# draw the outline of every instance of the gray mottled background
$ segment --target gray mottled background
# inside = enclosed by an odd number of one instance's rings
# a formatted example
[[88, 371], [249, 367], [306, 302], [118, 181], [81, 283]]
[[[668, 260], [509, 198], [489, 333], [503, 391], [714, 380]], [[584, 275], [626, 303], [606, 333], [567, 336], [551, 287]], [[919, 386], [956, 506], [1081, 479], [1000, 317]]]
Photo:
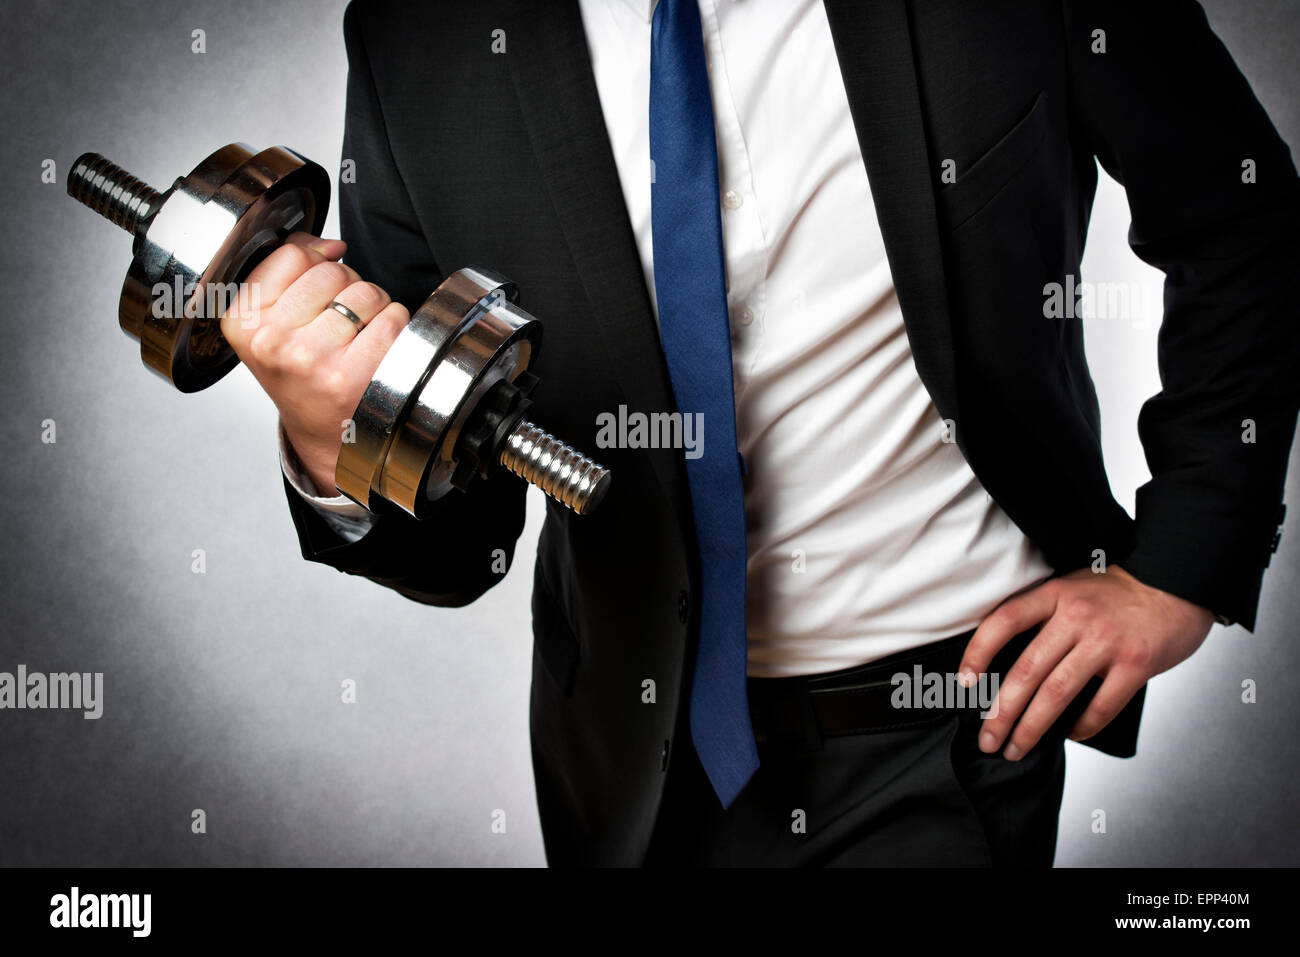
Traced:
[[[0, 505], [2, 509], [0, 671], [103, 671], [106, 701], [103, 719], [88, 722], [75, 712], [0, 711], [0, 863], [63, 865], [361, 864], [536, 865], [544, 863], [531, 776], [527, 724], [529, 651], [528, 574], [542, 510], [534, 499], [516, 572], [478, 604], [459, 610], [434, 609], [301, 560], [278, 478], [273, 407], [242, 369], [199, 396], [181, 396], [142, 370], [134, 346], [116, 327], [116, 297], [129, 256], [127, 236], [66, 198], [66, 166], [83, 150], [96, 149], [161, 187], [223, 142], [283, 143], [332, 167], [339, 156], [346, 66], [341, 38], [342, 1], [113, 3], [64, 0], [6, 6], [4, 116], [5, 215], [0, 221], [3, 345], [0, 349]], [[1293, 538], [1286, 538], [1266, 578], [1258, 631], [1216, 628], [1195, 658], [1152, 683], [1138, 758], [1121, 762], [1071, 744], [1058, 865], [1300, 864], [1296, 801], [1298, 558]], [[1126, 506], [1146, 474], [1134, 428], [1137, 407], [1156, 387], [1154, 348], [1158, 309], [1129, 319], [1090, 320], [1089, 350], [1102, 399], [1113, 485]], [[1211, 0], [1205, 8], [1289, 143], [1300, 141], [1295, 50], [1300, 29], [1288, 0]], [[1124, 193], [1106, 180], [1094, 219], [1083, 279], [1142, 283], [1158, 292], [1159, 276], [1127, 251]], [[1259, 682], [1259, 704], [1239, 703], [1244, 678]], [[356, 679], [359, 703], [340, 703], [340, 681]], [[189, 832], [194, 808], [207, 812], [208, 834]], [[41, 183], [41, 163], [57, 162], [58, 184]], [[189, 50], [196, 27], [208, 33], [205, 55]], [[1107, 834], [1090, 832], [1094, 808], [1107, 814]], [[55, 445], [39, 440], [45, 419], [58, 423]], [[206, 550], [207, 574], [192, 573], [192, 552]], [[490, 830], [496, 809], [506, 811], [506, 834]], [[1288, 499], [1296, 503], [1300, 469], [1293, 463]]]

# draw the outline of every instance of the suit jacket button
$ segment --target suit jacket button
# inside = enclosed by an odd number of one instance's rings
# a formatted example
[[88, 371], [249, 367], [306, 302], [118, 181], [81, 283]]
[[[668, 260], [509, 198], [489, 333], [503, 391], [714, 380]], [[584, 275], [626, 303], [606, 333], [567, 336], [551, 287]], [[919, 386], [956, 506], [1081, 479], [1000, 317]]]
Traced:
[[687, 591], [683, 590], [679, 592], [677, 608], [679, 619], [682, 624], [686, 624], [688, 620], [689, 604]]

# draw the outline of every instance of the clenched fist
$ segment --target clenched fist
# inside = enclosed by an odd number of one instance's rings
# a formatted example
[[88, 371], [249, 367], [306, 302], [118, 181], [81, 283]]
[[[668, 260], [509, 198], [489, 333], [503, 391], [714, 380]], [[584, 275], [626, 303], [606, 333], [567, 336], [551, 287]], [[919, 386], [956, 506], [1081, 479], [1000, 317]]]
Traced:
[[[327, 240], [297, 232], [253, 270], [241, 287], [237, 303], [221, 318], [221, 332], [276, 405], [286, 434], [309, 477], [323, 495], [336, 493], [334, 474], [345, 428], [387, 350], [410, 319], [406, 307], [391, 301], [387, 293], [338, 261], [347, 247], [341, 240]], [[338, 302], [360, 320], [360, 326], [330, 304]]]

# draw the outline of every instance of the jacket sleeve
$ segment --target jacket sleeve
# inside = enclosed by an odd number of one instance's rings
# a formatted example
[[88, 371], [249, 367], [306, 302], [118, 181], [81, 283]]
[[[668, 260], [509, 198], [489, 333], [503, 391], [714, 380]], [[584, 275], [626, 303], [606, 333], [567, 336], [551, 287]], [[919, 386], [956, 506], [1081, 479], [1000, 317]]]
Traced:
[[[284, 487], [304, 558], [371, 579], [419, 602], [456, 607], [472, 602], [505, 576], [525, 517], [525, 483], [502, 468], [489, 479], [476, 481], [467, 492], [451, 491], [436, 504], [430, 517], [419, 522], [394, 508], [379, 515], [370, 531], [353, 543], [338, 535], [285, 478]], [[385, 288], [395, 300], [414, 310], [443, 279], [421, 229], [391, 152], [382, 109], [372, 78], [360, 10], [354, 2], [344, 16], [344, 34], [349, 62], [343, 158], [355, 162], [355, 181], [340, 186], [340, 233], [349, 246], [345, 261], [367, 279]]]
[[1300, 328], [1297, 324], [1300, 189], [1290, 153], [1196, 2], [1189, 0], [1063, 0], [1075, 134], [1127, 191], [1131, 214], [1130, 245], [1140, 258], [1165, 272], [1164, 315], [1157, 344], [1161, 390], [1143, 405], [1137, 425], [1152, 478], [1137, 491], [1134, 547], [1119, 563], [1139, 579], [1253, 629], [1261, 582], [1283, 514], [1284, 479], [1300, 401]]

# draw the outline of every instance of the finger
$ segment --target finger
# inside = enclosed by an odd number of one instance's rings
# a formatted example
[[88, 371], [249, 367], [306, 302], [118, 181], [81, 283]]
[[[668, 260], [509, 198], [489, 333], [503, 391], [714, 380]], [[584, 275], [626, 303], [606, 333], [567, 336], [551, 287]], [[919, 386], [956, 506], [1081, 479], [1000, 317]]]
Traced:
[[331, 260], [339, 258], [346, 250], [346, 243], [340, 239], [327, 239], [302, 230], [291, 234], [285, 238], [284, 243], [314, 248]]
[[[339, 363], [337, 353], [330, 357], [332, 373], [329, 382], [331, 393], [355, 407], [371, 380], [382, 359], [409, 320], [408, 310], [399, 303], [389, 302], [365, 324], [360, 333], [352, 337], [343, 354], [343, 361]], [[311, 362], [319, 361], [319, 355], [308, 352]], [[345, 427], [350, 420], [344, 420]]]
[[[313, 349], [328, 350], [343, 348], [353, 341], [363, 328], [390, 303], [390, 297], [381, 287], [363, 280], [350, 284], [339, 292], [319, 315], [303, 329], [302, 335]], [[359, 321], [359, 325], [333, 307], [333, 303], [337, 303], [352, 313]]]
[[1023, 650], [1006, 673], [988, 716], [983, 721], [978, 746], [987, 753], [992, 753], [1000, 747], [1017, 720], [1044, 680], [1066, 656], [1077, 641], [1075, 631], [1049, 621]]
[[243, 355], [243, 348], [262, 324], [261, 313], [274, 305], [287, 288], [311, 268], [320, 263], [338, 259], [346, 248], [340, 240], [323, 240], [305, 233], [295, 233], [253, 269], [241, 284], [235, 306], [222, 316], [222, 335]]
[[355, 361], [358, 366], [365, 369], [370, 377], [409, 320], [409, 312], [401, 303], [390, 302], [366, 325], [349, 346], [347, 354], [349, 361]]
[[[290, 285], [279, 298], [272, 313], [272, 321], [275, 325], [285, 329], [301, 328], [316, 320], [329, 305], [346, 288], [354, 283], [361, 282], [361, 278], [353, 268], [337, 262], [328, 261], [315, 264]], [[347, 322], [340, 314], [339, 319]]]
[[969, 688], [975, 677], [987, 671], [997, 653], [1014, 637], [1028, 630], [1033, 626], [1050, 618], [1055, 611], [1058, 591], [1057, 582], [1051, 581], [1006, 600], [980, 623], [965, 650], [959, 672]]
[[1145, 684], [1147, 679], [1139, 669], [1125, 668], [1112, 668], [1088, 706], [1071, 728], [1068, 736], [1074, 741], [1082, 741], [1098, 733], [1114, 719]]
[[1104, 649], [1078, 644], [1070, 651], [1043, 680], [1014, 730], [1003, 754], [1009, 761], [1017, 761], [1033, 748], [1095, 675], [1105, 668], [1108, 660]]
[[323, 239], [307, 233], [297, 232], [287, 237], [284, 243], [269, 255], [251, 271], [245, 281], [245, 285], [256, 285], [261, 307], [267, 308], [275, 304], [281, 295], [311, 267], [323, 262], [339, 260], [346, 250], [346, 244], [337, 239]]

